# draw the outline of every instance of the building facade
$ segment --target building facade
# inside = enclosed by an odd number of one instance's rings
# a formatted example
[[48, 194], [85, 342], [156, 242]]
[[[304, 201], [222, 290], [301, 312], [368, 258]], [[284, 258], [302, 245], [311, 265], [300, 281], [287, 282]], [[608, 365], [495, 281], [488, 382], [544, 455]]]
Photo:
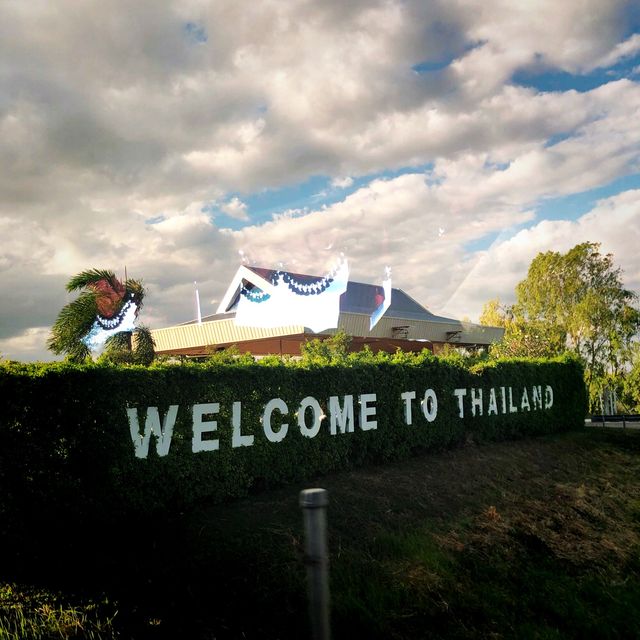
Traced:
[[[344, 292], [339, 295], [339, 310], [336, 327], [316, 332], [297, 322], [288, 323], [287, 309], [282, 309], [280, 326], [261, 326], [259, 315], [254, 327], [238, 322], [238, 310], [242, 302], [242, 296], [250, 296], [254, 299], [261, 295], [266, 297], [283, 273], [274, 270], [242, 266], [232, 280], [215, 314], [203, 317], [201, 322], [195, 321], [152, 331], [157, 354], [193, 357], [205, 357], [216, 351], [236, 345], [242, 353], [248, 352], [258, 357], [269, 354], [300, 356], [300, 344], [314, 338], [324, 339], [341, 330], [352, 337], [351, 350], [361, 350], [366, 344], [374, 351], [382, 350], [392, 352], [397, 349], [418, 352], [426, 348], [436, 353], [451, 345], [472, 350], [485, 347], [500, 340], [504, 332], [502, 328], [479, 325], [433, 314], [403, 291], [396, 288], [385, 290], [381, 286], [345, 280]], [[298, 290], [305, 292], [314, 287], [319, 291], [326, 280], [302, 274], [285, 274]], [[371, 318], [382, 308], [386, 310], [373, 327]], [[256, 307], [258, 315], [261, 307]]]

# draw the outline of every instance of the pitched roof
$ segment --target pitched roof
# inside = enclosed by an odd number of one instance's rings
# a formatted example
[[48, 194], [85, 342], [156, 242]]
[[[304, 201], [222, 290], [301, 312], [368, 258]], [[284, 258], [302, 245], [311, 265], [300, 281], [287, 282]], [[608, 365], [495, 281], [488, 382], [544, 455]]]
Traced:
[[[382, 293], [382, 286], [350, 281], [349, 280], [346, 292], [340, 298], [340, 312], [360, 313], [370, 315], [377, 308], [376, 296]], [[388, 317], [395, 317], [416, 320], [425, 320], [433, 322], [457, 322], [457, 320], [434, 315], [402, 290], [397, 288], [392, 288], [391, 304], [384, 315]]]
[[[206, 320], [220, 319], [234, 313], [238, 299], [241, 285], [243, 281], [249, 282], [264, 290], [269, 288], [277, 278], [278, 270], [252, 266], [251, 267], [241, 266], [236, 273], [219, 306], [216, 314], [201, 319]], [[347, 291], [340, 296], [340, 312], [371, 315], [379, 305], [383, 294], [383, 286], [357, 282], [349, 280], [347, 287]], [[435, 315], [429, 311], [401, 289], [392, 287], [391, 304], [384, 316], [410, 320], [424, 320], [432, 322], [440, 322], [455, 323], [460, 321], [453, 319]], [[312, 282], [318, 280], [319, 276], [289, 272], [300, 283]]]

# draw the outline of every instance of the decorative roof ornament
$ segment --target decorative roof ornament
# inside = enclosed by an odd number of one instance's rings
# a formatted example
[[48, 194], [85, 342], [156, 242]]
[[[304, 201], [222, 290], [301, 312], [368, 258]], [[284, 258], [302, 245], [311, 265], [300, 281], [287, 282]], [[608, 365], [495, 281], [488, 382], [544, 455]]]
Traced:
[[379, 321], [391, 305], [392, 286], [391, 273], [391, 268], [387, 266], [385, 269], [385, 279], [382, 284], [382, 293], [379, 293], [376, 297], [377, 308], [376, 308], [370, 317], [370, 325], [369, 330], [371, 331]]
[[265, 328], [293, 325], [302, 325], [317, 333], [326, 329], [337, 327], [340, 308], [340, 297], [347, 289], [349, 270], [346, 258], [342, 257], [332, 270], [322, 278], [300, 276], [281, 270], [274, 272], [270, 278], [271, 291], [267, 292], [256, 286], [249, 287], [243, 282], [236, 312], [235, 325]]
[[95, 320], [89, 331], [82, 339], [89, 349], [94, 350], [100, 349], [111, 336], [121, 332], [130, 332], [136, 329], [135, 323], [138, 315], [139, 307], [134, 293], [126, 291], [125, 285], [114, 277], [110, 281], [105, 278], [89, 284], [88, 287], [96, 293], [96, 312]]

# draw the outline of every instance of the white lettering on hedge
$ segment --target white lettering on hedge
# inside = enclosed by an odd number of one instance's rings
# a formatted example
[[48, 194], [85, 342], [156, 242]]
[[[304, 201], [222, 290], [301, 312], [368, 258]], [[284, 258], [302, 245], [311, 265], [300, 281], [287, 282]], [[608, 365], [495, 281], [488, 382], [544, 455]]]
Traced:
[[405, 422], [406, 425], [412, 425], [412, 410], [411, 401], [416, 398], [416, 391], [409, 391], [401, 393], [401, 398], [404, 402]]
[[422, 402], [422, 410], [424, 416], [428, 422], [433, 422], [437, 416], [438, 406], [437, 397], [433, 389], [427, 389], [425, 392], [423, 401]]
[[369, 431], [367, 430], [377, 429], [377, 420], [369, 420], [369, 418], [376, 415], [376, 406], [369, 406], [369, 403], [375, 403], [377, 398], [376, 394], [361, 394], [359, 398], [361, 407], [360, 410], [360, 426], [363, 431]]
[[551, 386], [547, 385], [545, 389], [545, 393], [544, 408], [547, 409], [551, 408], [553, 405], [554, 399], [553, 390]]
[[[311, 438], [315, 437], [319, 433], [321, 422], [322, 410], [317, 400], [311, 396], [307, 396], [300, 403], [298, 411], [298, 423], [301, 433], [304, 437]], [[309, 427], [306, 422], [306, 414], [309, 407], [312, 411], [313, 417], [313, 424]]]
[[252, 446], [254, 442], [254, 435], [249, 434], [243, 435], [241, 431], [241, 402], [233, 402], [232, 409], [232, 448], [236, 448], [246, 446]]
[[532, 391], [532, 397], [533, 409], [543, 409], [543, 402], [542, 389], [541, 384], [537, 386], [533, 386]]
[[281, 414], [286, 415], [288, 412], [288, 408], [285, 402], [281, 398], [276, 398], [271, 400], [266, 404], [263, 415], [263, 428], [266, 438], [271, 442], [281, 442], [287, 434], [289, 425], [286, 423], [282, 423], [279, 432], [274, 432], [271, 426], [271, 417], [274, 410], [278, 410]]
[[331, 435], [336, 435], [339, 429], [341, 434], [348, 433], [353, 433], [354, 429], [354, 418], [353, 395], [345, 395], [342, 407], [340, 405], [339, 396], [330, 396], [329, 401], [330, 425], [330, 431]]
[[[528, 387], [482, 387], [455, 388], [452, 393], [457, 399], [458, 418], [465, 418], [465, 411], [473, 417], [514, 414], [520, 412], [552, 409], [554, 402], [554, 392], [552, 386], [532, 385]], [[147, 458], [152, 434], [156, 441], [157, 456], [166, 456], [170, 448], [179, 405], [171, 405], [162, 417], [157, 407], [148, 407], [146, 411], [144, 433], [140, 433], [138, 408], [126, 408], [135, 457]], [[215, 402], [192, 405], [193, 422], [192, 449], [194, 453], [219, 450], [219, 439], [211, 436], [218, 430], [218, 422], [204, 417], [220, 414], [220, 403]], [[327, 404], [329, 433], [333, 435], [353, 433], [355, 429], [354, 395], [329, 396]], [[267, 441], [275, 443], [283, 441], [288, 434], [289, 425], [286, 420], [290, 410], [282, 398], [273, 398], [263, 407], [262, 428]], [[320, 432], [325, 416], [320, 402], [311, 395], [300, 401], [296, 415], [301, 436], [314, 439]], [[230, 434], [231, 448], [254, 446], [255, 436], [251, 433], [242, 433], [242, 402], [234, 401], [231, 405], [231, 429], [224, 432]], [[359, 410], [358, 421], [361, 431], [377, 430], [377, 395], [372, 393], [358, 395]], [[436, 421], [438, 413], [438, 397], [433, 388], [427, 388], [420, 403], [423, 416], [428, 423]], [[404, 420], [407, 425], [413, 425], [413, 403], [417, 395], [417, 391], [406, 391], [399, 394], [404, 410]], [[272, 426], [273, 415], [277, 410], [281, 415], [276, 428]]]
[[[516, 388], [510, 387], [504, 387], [484, 389], [478, 388], [459, 388], [452, 391], [458, 401], [458, 414], [460, 418], [464, 418], [465, 410], [470, 411], [473, 417], [487, 415], [503, 415], [527, 411], [549, 409], [553, 406], [554, 394], [551, 386], [546, 385], [543, 398], [541, 386], [532, 385], [531, 387]], [[498, 404], [498, 393], [502, 401]]]
[[495, 389], [491, 387], [489, 397], [489, 404], [488, 408], [487, 415], [493, 415], [491, 414], [498, 415], [498, 410]]
[[152, 432], [156, 439], [156, 451], [159, 456], [166, 456], [169, 451], [174, 427], [178, 411], [179, 405], [171, 405], [163, 419], [161, 427], [159, 412], [157, 407], [148, 407], [145, 422], [144, 434], [140, 436], [139, 429], [138, 412], [137, 408], [127, 408], [127, 412], [131, 436], [135, 450], [135, 456], [139, 458], [147, 458], [150, 439]]
[[192, 409], [193, 423], [192, 452], [195, 453], [205, 451], [215, 451], [219, 449], [219, 439], [214, 439], [202, 440], [203, 433], [210, 433], [217, 430], [217, 423], [215, 420], [207, 421], [203, 420], [204, 415], [217, 414], [219, 411], [219, 403], [195, 404]]
[[464, 417], [464, 410], [463, 399], [465, 395], [466, 397], [467, 391], [465, 388], [456, 388], [453, 393], [457, 396], [458, 400], [459, 413], [459, 417], [462, 418]]
[[479, 389], [471, 388], [471, 411], [474, 418], [477, 414], [481, 416], [483, 415], [483, 394], [482, 389], [478, 388]]

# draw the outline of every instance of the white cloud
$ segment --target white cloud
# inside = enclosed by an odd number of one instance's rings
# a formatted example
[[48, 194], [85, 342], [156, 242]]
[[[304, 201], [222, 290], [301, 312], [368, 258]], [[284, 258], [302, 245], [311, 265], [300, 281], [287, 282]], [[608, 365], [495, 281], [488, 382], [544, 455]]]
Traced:
[[[469, 153], [437, 160], [431, 171], [403, 175], [392, 179], [375, 181], [351, 194], [342, 201], [299, 218], [282, 219], [257, 227], [248, 227], [234, 234], [238, 244], [259, 262], [272, 265], [287, 256], [298, 261], [297, 270], [322, 270], [332, 253], [342, 250], [351, 260], [354, 277], [366, 280], [389, 264], [393, 265], [395, 282], [432, 307], [443, 308], [466, 281], [477, 288], [475, 268], [478, 257], [466, 247], [534, 220], [535, 204], [541, 200], [595, 188], [633, 170], [640, 158], [640, 132], [628, 124], [640, 119], [640, 88], [627, 81], [619, 81], [586, 94], [572, 94], [557, 97], [569, 114], [548, 97], [534, 96], [513, 111], [522, 119], [524, 110], [530, 121], [542, 113], [559, 112], [555, 123], [573, 121], [573, 136], [554, 144], [532, 143], [500, 149], [495, 160], [487, 153]], [[491, 107], [505, 113], [504, 127], [509, 127], [505, 101], [518, 106], [525, 93], [511, 88]], [[457, 305], [456, 312], [463, 316], [471, 313]]]
[[492, 298], [499, 297], [507, 302], [513, 302], [515, 285], [526, 276], [530, 262], [539, 252], [550, 251], [565, 252], [577, 244], [584, 242], [601, 242], [601, 252], [613, 254], [615, 264], [623, 269], [623, 280], [628, 288], [640, 293], [640, 256], [636, 248], [640, 245], [640, 190], [630, 190], [602, 200], [590, 211], [574, 221], [564, 220], [544, 220], [502, 241], [495, 242], [492, 247], [482, 254], [461, 285], [443, 307], [455, 314], [467, 313], [475, 318], [479, 316], [483, 303]]
[[594, 66], [606, 68], [612, 66], [621, 60], [632, 56], [636, 54], [640, 51], [640, 33], [635, 33], [626, 40], [615, 45], [610, 52], [598, 60]]
[[[580, 72], [618, 61], [638, 50], [638, 34], [628, 37], [624, 1], [514, 3], [504, 0], [470, 4], [465, 0], [350, 2], [209, 2], [182, 0], [159, 6], [153, 1], [67, 2], [0, 3], [0, 235], [1, 340], [15, 348], [37, 342], [67, 299], [63, 285], [72, 273], [94, 266], [114, 268], [145, 279], [150, 291], [142, 318], [156, 327], [192, 317], [192, 280], [198, 280], [202, 301], [218, 298], [238, 265], [238, 248], [257, 262], [296, 261], [300, 269], [320, 268], [341, 250], [351, 258], [355, 276], [365, 280], [391, 263], [395, 281], [432, 307], [445, 303], [479, 261], [472, 244], [531, 220], [537, 201], [598, 186], [638, 170], [639, 83], [621, 79], [589, 92], [542, 93], [512, 85], [513, 74], [522, 67]], [[321, 176], [333, 177], [332, 189], [346, 189], [366, 175], [426, 164], [434, 168], [425, 174], [416, 170], [389, 180], [374, 180], [336, 204], [311, 211], [312, 202], [291, 202], [267, 224], [237, 232], [219, 230], [205, 211], [218, 203], [225, 214], [250, 223], [247, 196]], [[413, 68], [421, 63], [444, 67], [419, 74]]]
[[[624, 9], [629, 3], [617, 1], [603, 3], [599, 0], [557, 3], [552, 0], [544, 0], [534, 3], [499, 0], [473, 6], [477, 11], [467, 13], [469, 35], [476, 40], [486, 42], [488, 46], [487, 63], [482, 68], [491, 75], [490, 64], [497, 64], [497, 74], [505, 78], [510, 69], [528, 63], [532, 65], [538, 63], [559, 68], [574, 73], [593, 68], [619, 41], [628, 27], [625, 21]], [[478, 82], [483, 82], [480, 76]]]
[[220, 205], [220, 209], [229, 216], [235, 219], [242, 220], [249, 220], [246, 203], [242, 202], [238, 197], [234, 197], [227, 202]]
[[341, 177], [334, 178], [331, 182], [331, 186], [338, 189], [344, 189], [348, 188], [353, 185], [353, 178], [348, 176], [340, 178]]

